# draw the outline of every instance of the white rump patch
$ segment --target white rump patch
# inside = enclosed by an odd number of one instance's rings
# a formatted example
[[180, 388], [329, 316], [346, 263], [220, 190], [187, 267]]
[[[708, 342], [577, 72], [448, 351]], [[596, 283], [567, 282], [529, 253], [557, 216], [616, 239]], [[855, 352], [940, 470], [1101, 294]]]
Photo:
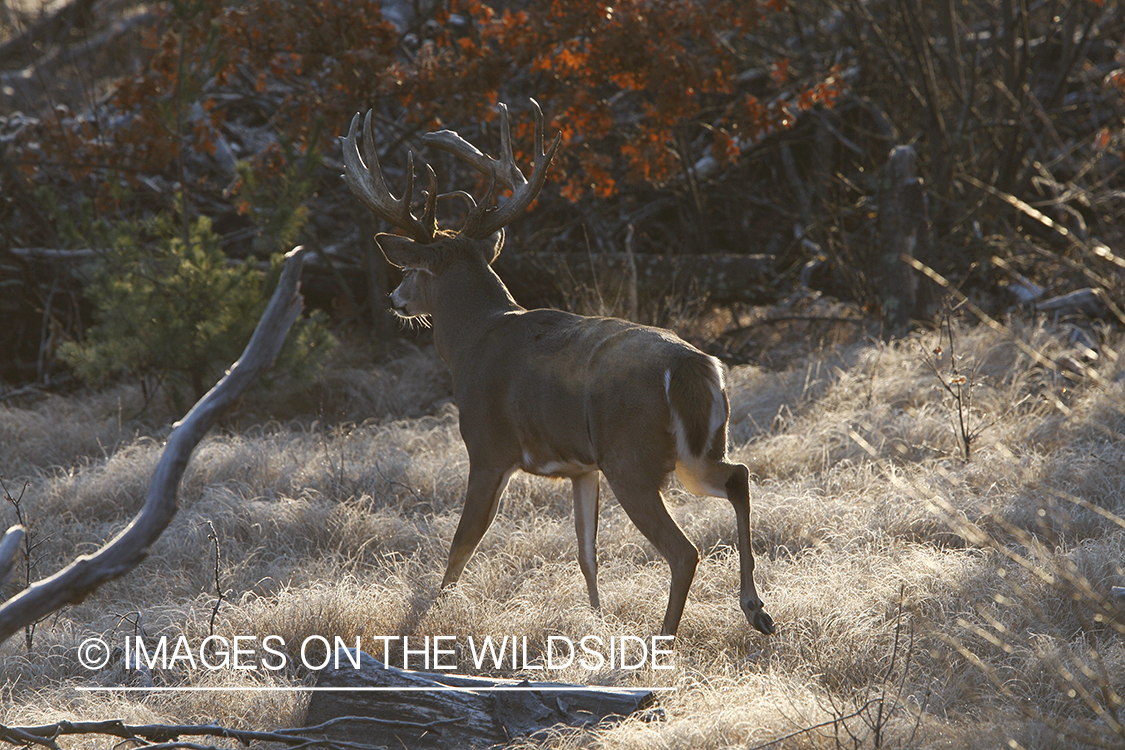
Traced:
[[[714, 438], [717, 431], [721, 429], [727, 418], [726, 402], [723, 391], [724, 381], [721, 363], [715, 357], [707, 356], [708, 361], [711, 365], [711, 376], [707, 379], [711, 392], [711, 410], [707, 434], [708, 438], [705, 444], [705, 449]], [[671, 408], [672, 426], [676, 441], [678, 455], [681, 462], [691, 462], [702, 457], [693, 454], [688, 444], [683, 419], [675, 409]], [[672, 373], [670, 368], [665, 371], [664, 377], [666, 396], [671, 407], [671, 397], [670, 392]]]
[[713, 357], [709, 357], [714, 370], [714, 377], [711, 381], [712, 399], [712, 408], [709, 426], [709, 436], [713, 437], [717, 431], [721, 428], [728, 416], [724, 394], [724, 381], [721, 363]]
[[670, 390], [672, 374], [671, 368], [666, 368], [664, 375], [664, 381], [666, 396], [670, 408], [673, 432], [676, 440], [677, 455], [682, 459], [689, 458], [691, 454], [686, 437], [686, 432], [683, 420], [681, 416], [671, 403], [671, 397]]

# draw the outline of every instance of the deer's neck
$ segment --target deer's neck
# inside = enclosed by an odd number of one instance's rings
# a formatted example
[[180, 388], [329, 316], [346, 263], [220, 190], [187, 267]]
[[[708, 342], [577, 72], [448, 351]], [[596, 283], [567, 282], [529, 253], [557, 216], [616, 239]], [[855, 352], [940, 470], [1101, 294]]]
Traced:
[[495, 272], [486, 264], [470, 263], [451, 268], [444, 273], [435, 291], [432, 318], [435, 345], [439, 354], [456, 376], [462, 362], [476, 351], [480, 340], [492, 323], [505, 313], [522, 310]]

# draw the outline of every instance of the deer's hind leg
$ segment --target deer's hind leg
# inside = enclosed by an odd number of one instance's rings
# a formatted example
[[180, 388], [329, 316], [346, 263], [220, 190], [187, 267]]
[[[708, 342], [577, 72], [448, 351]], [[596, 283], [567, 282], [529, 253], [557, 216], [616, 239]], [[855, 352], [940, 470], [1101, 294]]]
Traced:
[[616, 497], [634, 524], [668, 562], [671, 575], [669, 598], [662, 628], [662, 635], [675, 635], [683, 613], [687, 597], [699, 559], [698, 550], [687, 537], [665, 506], [660, 489], [662, 476], [652, 477], [641, 472], [617, 471], [603, 467], [603, 471]]
[[735, 509], [737, 541], [740, 559], [740, 606], [752, 626], [762, 634], [771, 635], [777, 631], [772, 619], [764, 610], [764, 605], [757, 592], [753, 577], [755, 563], [751, 546], [750, 527], [749, 472], [744, 464], [734, 464], [721, 460], [702, 460], [690, 466], [681, 463], [677, 465], [677, 474], [687, 489], [695, 494], [725, 497]]

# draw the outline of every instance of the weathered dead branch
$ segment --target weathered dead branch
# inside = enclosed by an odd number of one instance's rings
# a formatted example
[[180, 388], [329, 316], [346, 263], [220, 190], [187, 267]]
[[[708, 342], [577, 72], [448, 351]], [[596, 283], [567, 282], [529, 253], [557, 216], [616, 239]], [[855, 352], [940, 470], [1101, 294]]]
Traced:
[[6, 582], [15, 565], [26, 531], [22, 525], [16, 525], [9, 528], [0, 541], [0, 587]]

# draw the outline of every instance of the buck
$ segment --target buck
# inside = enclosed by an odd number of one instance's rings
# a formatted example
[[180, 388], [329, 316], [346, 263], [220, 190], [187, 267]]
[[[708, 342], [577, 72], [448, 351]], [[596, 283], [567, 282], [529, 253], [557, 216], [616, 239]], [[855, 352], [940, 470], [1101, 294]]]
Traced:
[[[377, 155], [370, 113], [363, 120], [362, 152], [357, 138], [361, 115], [355, 115], [343, 143], [346, 183], [360, 201], [403, 234], [379, 234], [375, 239], [388, 261], [403, 270], [403, 280], [390, 297], [395, 314], [408, 319], [429, 319], [436, 348], [452, 374], [460, 428], [470, 462], [464, 508], [451, 545], [441, 589], [454, 585], [496, 515], [503, 490], [516, 470], [571, 480], [579, 563], [593, 608], [599, 609], [596, 550], [601, 472], [630, 519], [668, 562], [672, 581], [661, 633], [676, 634], [700, 555], [666, 508], [661, 491], [673, 470], [689, 492], [728, 499], [735, 511], [741, 578], [740, 605], [752, 627], [768, 635], [776, 630], [756, 591], [750, 532], [749, 472], [746, 466], [727, 460], [729, 406], [721, 364], [670, 332], [614, 318], [586, 317], [550, 309], [528, 310], [518, 305], [491, 266], [503, 248], [506, 226], [537, 198], [562, 134], [544, 149], [542, 112], [534, 101], [534, 157], [529, 181], [514, 162], [506, 106], [500, 104], [501, 157], [488, 157], [452, 130], [423, 135], [422, 143], [453, 154], [487, 176], [489, 188], [480, 203], [463, 190], [449, 194], [467, 201], [468, 217], [459, 232], [438, 229], [436, 179], [431, 167], [422, 217], [416, 217], [411, 208], [414, 181], [413, 154], [408, 155], [405, 193], [397, 199], [388, 191]], [[499, 187], [512, 192], [510, 198], [496, 206], [490, 205]]]

